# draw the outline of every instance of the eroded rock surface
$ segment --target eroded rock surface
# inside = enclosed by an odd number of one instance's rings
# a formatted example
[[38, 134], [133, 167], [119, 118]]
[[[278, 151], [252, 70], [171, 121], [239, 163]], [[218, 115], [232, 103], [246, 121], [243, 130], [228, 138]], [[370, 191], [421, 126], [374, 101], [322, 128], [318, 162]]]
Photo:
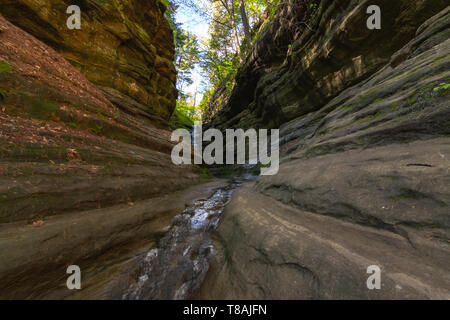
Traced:
[[[151, 101], [133, 96], [138, 101], [118, 91], [126, 91], [120, 85], [99, 89], [55, 50], [0, 16], [0, 289], [0, 298], [74, 298], [120, 298], [134, 272], [136, 255], [156, 245], [172, 218], [195, 199], [208, 197], [213, 191], [213, 186], [200, 186], [184, 189], [205, 181], [200, 175], [200, 170], [192, 166], [177, 167], [172, 163], [170, 155], [173, 144], [170, 140], [170, 130], [162, 116], [149, 115]], [[88, 59], [78, 66], [91, 80], [94, 72], [113, 81], [123, 74], [129, 84], [135, 75], [126, 65], [120, 66], [108, 61], [105, 56], [104, 74], [99, 65]], [[68, 290], [66, 268], [72, 264], [80, 265], [83, 274], [83, 289], [79, 292]], [[39, 7], [40, 13], [47, 12], [49, 21], [56, 22], [59, 5], [53, 11], [38, 1], [9, 1], [9, 10], [23, 8], [23, 18], [28, 19], [23, 3]], [[56, 50], [80, 55], [92, 51], [94, 57], [99, 58], [95, 49], [110, 50], [106, 43], [100, 43], [98, 48], [83, 47], [84, 41], [74, 52], [60, 38]], [[173, 90], [173, 83], [167, 80], [170, 84], [158, 84], [161, 90]], [[167, 36], [167, 52], [173, 45], [171, 38]], [[166, 114], [170, 113], [171, 106], [161, 104]], [[33, 30], [42, 20], [28, 26]], [[62, 30], [53, 35], [64, 37]], [[164, 19], [161, 10], [157, 19]], [[95, 35], [102, 37], [102, 28]], [[96, 10], [106, 10], [99, 4]], [[48, 31], [50, 27], [44, 24], [43, 28]]]
[[[216, 243], [222, 250], [198, 297], [205, 298], [329, 299], [334, 298], [378, 299], [383, 298], [419, 298], [448, 299], [450, 295], [449, 265], [450, 261], [450, 174], [450, 109], [448, 85], [450, 78], [450, 8], [443, 9], [440, 1], [422, 1], [408, 7], [404, 1], [378, 1], [383, 13], [384, 31], [370, 33], [362, 22], [365, 2], [333, 2], [324, 12], [318, 28], [328, 26], [329, 33], [305, 31], [301, 38], [292, 45], [292, 53], [279, 69], [252, 69], [253, 55], [237, 82], [257, 83], [256, 87], [236, 88], [224, 109], [218, 112], [212, 123], [246, 127], [257, 126], [280, 127], [282, 159], [279, 174], [262, 178], [240, 191], [225, 211], [223, 221], [216, 234]], [[382, 290], [368, 290], [366, 269], [371, 265], [378, 265], [382, 271]], [[247, 96], [256, 99], [248, 105], [242, 103], [240, 90], [247, 90]], [[394, 26], [401, 21], [409, 21], [403, 29]]]
[[[275, 20], [267, 27], [262, 27], [261, 34], [243, 66], [238, 71], [234, 88], [227, 102], [219, 112], [207, 111], [207, 116], [212, 118], [210, 126], [224, 128], [275, 127], [320, 108], [345, 89], [370, 76], [390, 61], [392, 55], [412, 39], [419, 27], [429, 18], [443, 10], [447, 5], [446, 1], [426, 0], [413, 2], [405, 0], [396, 1], [382, 0], [375, 2], [366, 0], [356, 1], [346, 0], [342, 1], [322, 0], [315, 11], [304, 13], [305, 8], [292, 1], [280, 6]], [[366, 26], [367, 15], [366, 10], [368, 5], [378, 4], [382, 10], [382, 30], [369, 30]]]
[[[414, 246], [405, 238], [395, 233], [381, 229], [347, 222], [341, 219], [322, 215], [298, 209], [252, 190], [252, 184], [237, 191], [225, 211], [223, 220], [217, 231], [214, 245], [218, 250], [216, 260], [196, 298], [207, 299], [418, 299], [449, 299], [448, 246], [429, 243], [425, 240], [413, 240]], [[366, 283], [368, 278], [367, 267], [375, 264], [381, 268], [381, 290], [368, 290]]]
[[138, 103], [147, 113], [161, 117], [167, 120], [173, 112], [177, 93], [175, 87], [176, 72], [173, 64], [174, 54], [174, 47], [172, 31], [167, 20], [164, 16], [165, 6], [158, 0], [143, 1], [133, 0], [118, 0], [104, 1], [88, 0], [78, 2], [82, 15], [81, 30], [68, 30], [66, 23], [69, 16], [66, 12], [68, 7], [74, 4], [71, 0], [0, 0], [0, 13], [17, 26], [49, 45], [80, 70], [88, 80], [98, 86], [115, 89], [119, 92], [116, 99], [120, 99], [122, 95], [130, 97]]

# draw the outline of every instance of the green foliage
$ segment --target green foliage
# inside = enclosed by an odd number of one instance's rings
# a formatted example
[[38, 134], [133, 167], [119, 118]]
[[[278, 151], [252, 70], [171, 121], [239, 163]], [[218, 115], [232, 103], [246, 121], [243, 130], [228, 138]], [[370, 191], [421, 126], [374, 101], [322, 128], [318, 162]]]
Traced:
[[185, 114], [182, 112], [178, 110], [175, 110], [174, 114], [172, 116], [172, 120], [171, 118], [170, 123], [173, 127], [178, 128], [182, 128], [190, 130], [193, 125], [193, 123], [189, 117]]
[[174, 33], [174, 38], [175, 38], [177, 27], [177, 25], [175, 21], [175, 16], [176, 10], [178, 6], [176, 5], [174, 1], [170, 0], [160, 0], [166, 7], [167, 9], [164, 14], [165, 18], [168, 20], [169, 24], [172, 29]]
[[179, 92], [178, 98], [175, 110], [170, 121], [171, 125], [177, 128], [183, 128], [190, 129], [195, 121], [199, 119], [194, 105], [195, 103], [195, 97], [194, 99], [194, 103], [188, 101], [188, 95], [184, 90], [193, 83], [192, 76], [193, 70], [200, 61], [201, 54], [200, 45], [196, 35], [183, 29], [180, 23], [175, 22], [175, 15], [181, 1], [174, 2], [173, 0], [163, 0], [163, 2], [168, 8], [169, 15], [167, 17], [174, 33], [175, 53], [175, 59], [174, 64], [177, 71], [177, 88]]
[[276, 12], [277, 11], [280, 0], [275, 0], [270, 3], [268, 3], [269, 13], [269, 19], [270, 21], [277, 17]]
[[[195, 36], [184, 30], [174, 22], [173, 26], [175, 35], [176, 51], [176, 58], [175, 63], [178, 73], [178, 82], [177, 86], [180, 92], [180, 100], [186, 99], [184, 90], [192, 83], [192, 72], [196, 64], [200, 65], [203, 77], [206, 81], [206, 90], [202, 89], [203, 97], [199, 109], [204, 112], [215, 93], [220, 87], [221, 97], [224, 101], [231, 92], [234, 85], [234, 80], [238, 69], [258, 37], [269, 26], [268, 22], [276, 17], [277, 9], [281, 0], [228, 0], [224, 1], [210, 0], [168, 0], [176, 3], [175, 7], [181, 7], [203, 17], [209, 21], [209, 38], [199, 40]], [[245, 36], [244, 20], [248, 20], [250, 31], [250, 38]]]
[[175, 64], [178, 74], [178, 81], [177, 85], [179, 90], [183, 93], [183, 88], [192, 84], [193, 82], [191, 78], [192, 76], [192, 72], [195, 67], [200, 61], [200, 49], [197, 37], [193, 34], [180, 28], [176, 29], [176, 38], [175, 40], [176, 44], [175, 51], [176, 53]]
[[191, 129], [194, 124], [194, 121], [200, 120], [200, 117], [195, 107], [196, 106], [191, 105], [182, 99], [178, 99], [175, 111], [171, 118], [170, 123], [174, 128], [180, 128]]
[[320, 6], [316, 3], [313, 2], [308, 5], [309, 17], [311, 19], [315, 19], [319, 13], [322, 3], [320, 3]]
[[203, 114], [205, 113], [208, 107], [208, 105], [211, 100], [214, 93], [214, 87], [210, 86], [212, 87], [208, 87], [203, 94], [202, 100], [201, 101], [199, 107], [200, 112]]
[[[224, 93], [220, 96], [225, 100], [231, 93], [239, 66], [245, 61], [245, 57], [259, 36], [265, 31], [269, 24], [268, 22], [276, 17], [276, 13], [280, 0], [245, 0], [245, 9], [249, 22], [251, 30], [251, 42], [249, 45], [243, 33], [243, 31], [239, 0], [233, 0], [234, 12], [232, 12], [230, 2], [216, 1], [212, 1], [211, 18], [211, 22], [209, 32], [210, 37], [204, 45], [205, 49], [202, 56], [201, 66], [204, 77], [208, 79], [209, 85], [203, 94], [203, 98], [200, 104], [200, 108], [203, 112], [207, 107], [215, 93], [219, 88]], [[238, 42], [240, 45], [238, 50], [233, 28], [232, 17], [237, 24], [238, 34]], [[220, 104], [220, 101], [215, 101], [216, 104]]]

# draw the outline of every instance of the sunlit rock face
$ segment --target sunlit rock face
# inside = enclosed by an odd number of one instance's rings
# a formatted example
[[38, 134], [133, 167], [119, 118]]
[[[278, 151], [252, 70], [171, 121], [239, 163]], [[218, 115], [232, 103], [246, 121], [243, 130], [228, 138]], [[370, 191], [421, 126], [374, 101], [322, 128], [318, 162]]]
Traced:
[[[123, 289], [113, 289], [118, 282], [123, 285], [121, 274], [132, 279], [133, 270], [118, 271], [117, 265], [128, 259], [134, 259], [136, 252], [154, 247], [174, 216], [182, 212], [192, 199], [208, 197], [208, 189], [203, 186], [193, 186], [205, 180], [200, 177], [200, 169], [190, 166], [175, 166], [170, 155], [174, 143], [170, 141], [171, 132], [165, 120], [174, 104], [173, 72], [170, 62], [173, 44], [170, 32], [163, 41], [160, 37], [168, 28], [160, 9], [150, 1], [129, 1], [116, 8], [112, 3], [98, 4], [94, 1], [80, 2], [84, 20], [81, 31], [64, 29], [66, 1], [0, 1], [2, 13], [45, 40], [47, 45], [0, 15], [0, 253], [0, 274], [1, 298], [68, 298], [78, 294], [80, 298], [102, 298], [121, 297]], [[83, 291], [69, 291], [65, 285], [67, 265], [78, 264], [88, 282], [83, 282]], [[127, 86], [135, 83], [145, 84], [134, 91]], [[147, 18], [146, 14], [155, 14], [155, 19]], [[158, 21], [162, 24], [160, 29], [153, 25]], [[150, 81], [155, 81], [153, 93]]]
[[[226, 209], [216, 235], [216, 245], [220, 254], [199, 295], [204, 298], [325, 299], [378, 299], [417, 298], [450, 299], [450, 281], [447, 270], [450, 259], [449, 175], [450, 141], [449, 67], [450, 63], [450, 7], [439, 1], [379, 1], [383, 16], [381, 30], [369, 31], [365, 24], [367, 1], [324, 1], [320, 23], [310, 25], [318, 32], [307, 29], [291, 42], [286, 56], [273, 63], [274, 51], [268, 50], [278, 43], [276, 23], [259, 42], [245, 65], [239, 72], [233, 94], [222, 110], [212, 117], [212, 125], [227, 127], [280, 127], [281, 160], [278, 175], [265, 177], [237, 192]], [[381, 290], [368, 290], [366, 267], [376, 264], [382, 269], [383, 279]]]
[[168, 120], [173, 111], [177, 94], [175, 88], [176, 72], [173, 65], [174, 51], [173, 35], [168, 22], [164, 16], [165, 8], [161, 2], [156, 0], [141, 1], [135, 0], [114, 0], [96, 1], [92, 0], [78, 1], [82, 15], [81, 30], [68, 30], [66, 23], [69, 16], [65, 11], [74, 1], [66, 0], [0, 0], [0, 11], [3, 16], [13, 23], [54, 48], [76, 67], [94, 84], [105, 88], [116, 97], [117, 103], [130, 107], [127, 97], [131, 98], [138, 103], [133, 103], [134, 108]]

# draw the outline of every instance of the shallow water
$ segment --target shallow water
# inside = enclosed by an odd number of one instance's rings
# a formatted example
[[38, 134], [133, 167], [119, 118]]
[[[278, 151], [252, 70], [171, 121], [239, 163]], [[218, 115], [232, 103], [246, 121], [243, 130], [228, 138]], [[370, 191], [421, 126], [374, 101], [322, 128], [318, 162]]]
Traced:
[[247, 175], [242, 177], [231, 180], [227, 186], [216, 190], [210, 198], [196, 201], [192, 206], [187, 208], [180, 214], [175, 216], [170, 227], [165, 235], [160, 241], [158, 248], [152, 248], [140, 262], [139, 275], [137, 280], [121, 298], [126, 299], [187, 299], [200, 287], [209, 268], [209, 260], [214, 251], [211, 239], [211, 232], [218, 226], [223, 210], [230, 200], [233, 191], [240, 186], [242, 181], [256, 179], [252, 176]]

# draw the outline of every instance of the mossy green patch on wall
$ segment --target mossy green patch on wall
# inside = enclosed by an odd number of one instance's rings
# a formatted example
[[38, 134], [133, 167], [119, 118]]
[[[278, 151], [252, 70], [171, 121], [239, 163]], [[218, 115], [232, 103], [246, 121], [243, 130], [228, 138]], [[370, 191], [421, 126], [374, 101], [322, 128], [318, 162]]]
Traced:
[[[172, 31], [164, 15], [165, 7], [157, 0], [142, 1], [138, 0], [106, 0], [84, 1], [82, 7], [82, 28], [76, 32], [67, 32], [66, 17], [67, 1], [44, 0], [40, 1], [16, 0], [7, 4], [8, 8], [2, 11], [2, 15], [16, 25], [23, 28], [29, 33], [50, 45], [76, 67], [93, 83], [99, 86], [113, 89], [145, 106], [148, 113], [168, 120], [175, 107], [177, 93], [175, 88], [176, 72], [172, 62], [174, 57], [174, 47]], [[1, 62], [0, 73], [10, 71], [10, 67]], [[67, 80], [66, 76], [56, 73], [55, 76]], [[168, 61], [164, 66], [158, 64], [158, 61]]]
[[13, 66], [9, 65], [9, 64], [3, 61], [0, 61], [0, 74], [4, 73], [5, 72], [11, 72], [9, 71], [13, 70]]

